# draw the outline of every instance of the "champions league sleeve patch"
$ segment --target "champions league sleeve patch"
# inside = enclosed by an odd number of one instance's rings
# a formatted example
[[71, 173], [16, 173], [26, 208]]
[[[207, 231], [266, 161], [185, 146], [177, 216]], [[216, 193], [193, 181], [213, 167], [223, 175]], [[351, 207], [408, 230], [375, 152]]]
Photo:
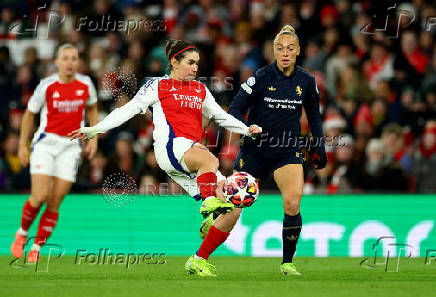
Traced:
[[253, 77], [249, 77], [247, 80], [246, 84], [249, 86], [253, 86], [255, 83], [255, 78]]

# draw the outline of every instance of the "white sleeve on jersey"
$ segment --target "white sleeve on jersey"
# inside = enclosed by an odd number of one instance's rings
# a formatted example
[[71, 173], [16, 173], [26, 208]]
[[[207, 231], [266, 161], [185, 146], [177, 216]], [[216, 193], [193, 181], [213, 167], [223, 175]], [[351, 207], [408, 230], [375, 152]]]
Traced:
[[221, 182], [222, 181], [226, 180], [226, 178], [218, 169], [216, 172], [217, 179], [217, 183]]
[[86, 104], [88, 106], [92, 105], [97, 103], [97, 94], [96, 89], [91, 79], [92, 78], [86, 77], [86, 84], [88, 85], [89, 91], [88, 89], [89, 95], [89, 97]]
[[140, 113], [145, 114], [149, 106], [159, 101], [157, 91], [158, 81], [157, 79], [150, 84], [147, 84], [141, 87], [141, 88], [131, 101], [121, 107], [115, 109], [100, 122], [93, 127], [92, 128], [96, 129], [97, 133], [103, 133], [109, 130], [119, 126], [131, 119], [134, 116]]
[[245, 124], [226, 112], [216, 103], [215, 99], [206, 86], [205, 87], [206, 91], [206, 95], [203, 104], [203, 115], [210, 119], [213, 119], [220, 126], [232, 132], [248, 136], [252, 136], [248, 128]]
[[34, 91], [34, 92], [29, 100], [28, 104], [27, 109], [33, 113], [39, 113], [46, 101], [45, 94], [48, 84], [43, 79], [38, 85]]

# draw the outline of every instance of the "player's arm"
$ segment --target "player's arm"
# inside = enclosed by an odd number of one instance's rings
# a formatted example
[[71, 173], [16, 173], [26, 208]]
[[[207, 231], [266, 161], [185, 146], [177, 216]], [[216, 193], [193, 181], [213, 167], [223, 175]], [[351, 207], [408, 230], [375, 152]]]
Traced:
[[252, 136], [254, 134], [258, 134], [262, 132], [261, 128], [256, 125], [252, 125], [249, 127], [243, 122], [239, 120], [233, 116], [224, 111], [216, 102], [214, 98], [206, 86], [206, 95], [205, 99], [203, 103], [203, 114], [209, 119], [213, 119], [220, 126], [232, 132], [248, 136]]
[[123, 124], [139, 113], [144, 114], [147, 110], [147, 108], [158, 100], [156, 92], [156, 84], [152, 84], [151, 86], [144, 85], [138, 92], [133, 99], [126, 104], [120, 107], [115, 109], [100, 122], [94, 126], [88, 127], [83, 127], [68, 134], [72, 139], [78, 139], [85, 140], [95, 138], [99, 133], [104, 133]]
[[27, 167], [27, 166], [29, 162], [29, 155], [28, 142], [30, 135], [30, 133], [32, 129], [34, 124], [35, 114], [28, 109], [26, 109], [22, 119], [21, 126], [19, 142], [19, 147], [18, 154], [20, 161], [20, 162], [23, 167]]
[[315, 151], [317, 155], [314, 162], [317, 167], [316, 169], [321, 169], [325, 167], [327, 163], [327, 156], [325, 150], [322, 127], [322, 119], [319, 108], [319, 96], [318, 89], [314, 77], [311, 82], [311, 85], [308, 91], [308, 95], [304, 103], [304, 106], [307, 117], [312, 135], [316, 138], [316, 149]]
[[[89, 123], [92, 127], [98, 123], [98, 105], [99, 104], [95, 103], [86, 107], [86, 115]], [[96, 137], [92, 139], [86, 144], [86, 145], [84, 149], [85, 154], [89, 160], [93, 158], [96, 153], [98, 149], [98, 138]]]
[[39, 113], [42, 107], [45, 103], [45, 93], [47, 84], [40, 82], [29, 100], [27, 108], [23, 116], [21, 124], [18, 155], [22, 166], [27, 167], [29, 163], [29, 150], [28, 143], [30, 136], [31, 131], [32, 131], [36, 114]]
[[259, 81], [263, 75], [263, 71], [257, 70], [255, 74], [242, 84], [239, 91], [233, 100], [231, 104], [229, 109], [229, 113], [237, 119], [246, 124], [247, 124], [244, 118], [244, 114], [246, 114], [251, 103], [254, 95], [259, 87], [260, 82]]
[[[86, 105], [86, 116], [88, 120], [89, 125], [92, 126], [96, 125], [98, 122], [98, 112], [97, 93], [93, 83], [89, 77], [87, 77], [88, 81], [89, 95]], [[98, 141], [97, 136], [87, 142], [84, 146], [84, 153], [90, 161], [95, 155], [98, 149]]]

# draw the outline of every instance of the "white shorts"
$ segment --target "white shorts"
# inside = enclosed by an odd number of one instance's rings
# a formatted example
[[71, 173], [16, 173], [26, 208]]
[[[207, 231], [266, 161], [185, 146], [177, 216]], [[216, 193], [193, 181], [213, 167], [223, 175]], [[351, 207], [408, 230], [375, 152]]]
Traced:
[[[154, 150], [156, 159], [160, 168], [164, 171], [192, 197], [197, 200], [201, 199], [200, 191], [197, 182], [197, 177], [196, 173], [190, 171], [184, 160], [184, 153], [194, 146], [199, 143], [183, 137], [176, 137], [165, 144], [159, 143], [154, 143]], [[225, 179], [225, 178], [220, 171], [216, 171], [217, 179], [217, 183]]]
[[159, 166], [164, 171], [191, 196], [198, 200], [202, 199], [200, 193], [197, 183], [196, 173], [191, 172], [184, 161], [184, 153], [197, 143], [184, 137], [176, 137], [165, 144], [161, 143], [154, 143], [154, 150], [156, 159]]
[[66, 137], [62, 137], [52, 133], [41, 133], [37, 138], [36, 136], [32, 142], [30, 160], [30, 174], [42, 174], [50, 176], [55, 176], [75, 183], [77, 171], [81, 157], [81, 146], [77, 140], [72, 141]]

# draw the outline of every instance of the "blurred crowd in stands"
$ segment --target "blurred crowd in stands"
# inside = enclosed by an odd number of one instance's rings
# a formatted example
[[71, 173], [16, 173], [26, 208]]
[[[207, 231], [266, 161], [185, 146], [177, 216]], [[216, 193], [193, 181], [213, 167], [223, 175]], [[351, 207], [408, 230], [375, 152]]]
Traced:
[[[274, 61], [272, 39], [284, 24], [292, 24], [299, 36], [301, 51], [297, 63], [315, 76], [320, 93], [325, 136], [341, 136], [342, 146], [327, 146], [329, 162], [325, 169], [316, 171], [306, 168], [305, 193], [326, 193], [403, 192], [436, 193], [436, 4], [432, 1], [359, 1], [337, 0], [333, 1], [225, 0], [166, 0], [162, 1], [136, 0], [59, 0], [45, 1], [45, 6], [29, 0], [3, 0], [0, 5], [0, 156], [0, 190], [11, 192], [23, 192], [29, 190], [29, 168], [22, 168], [17, 156], [20, 121], [30, 96], [41, 79], [56, 71], [52, 59], [46, 59], [42, 49], [30, 44], [18, 54], [13, 49], [23, 41], [41, 40], [40, 34], [45, 34], [55, 47], [66, 42], [76, 45], [80, 52], [80, 72], [91, 76], [98, 90], [101, 119], [114, 108], [127, 102], [132, 94], [109, 95], [104, 89], [105, 77], [120, 68], [135, 75], [139, 87], [148, 77], [161, 76], [169, 72], [163, 46], [167, 38], [195, 41], [201, 51], [199, 76], [203, 78], [221, 106], [226, 109], [244, 81], [257, 69]], [[141, 193], [159, 192], [159, 183], [169, 182], [165, 173], [159, 169], [153, 153], [151, 115], [140, 115], [124, 125], [100, 137], [98, 154], [92, 161], [84, 160], [80, 167], [78, 180], [73, 190], [79, 192], [99, 191], [105, 178], [113, 173], [122, 171], [134, 178]], [[239, 149], [239, 137], [230, 134], [205, 121], [204, 141], [220, 160], [222, 173], [232, 173], [232, 162]], [[273, 182], [269, 179], [261, 184], [262, 190], [275, 189]], [[304, 115], [302, 121], [303, 135], [310, 133]], [[55, 21], [54, 12], [62, 21]], [[176, 185], [170, 184], [171, 189], [177, 190]]]

